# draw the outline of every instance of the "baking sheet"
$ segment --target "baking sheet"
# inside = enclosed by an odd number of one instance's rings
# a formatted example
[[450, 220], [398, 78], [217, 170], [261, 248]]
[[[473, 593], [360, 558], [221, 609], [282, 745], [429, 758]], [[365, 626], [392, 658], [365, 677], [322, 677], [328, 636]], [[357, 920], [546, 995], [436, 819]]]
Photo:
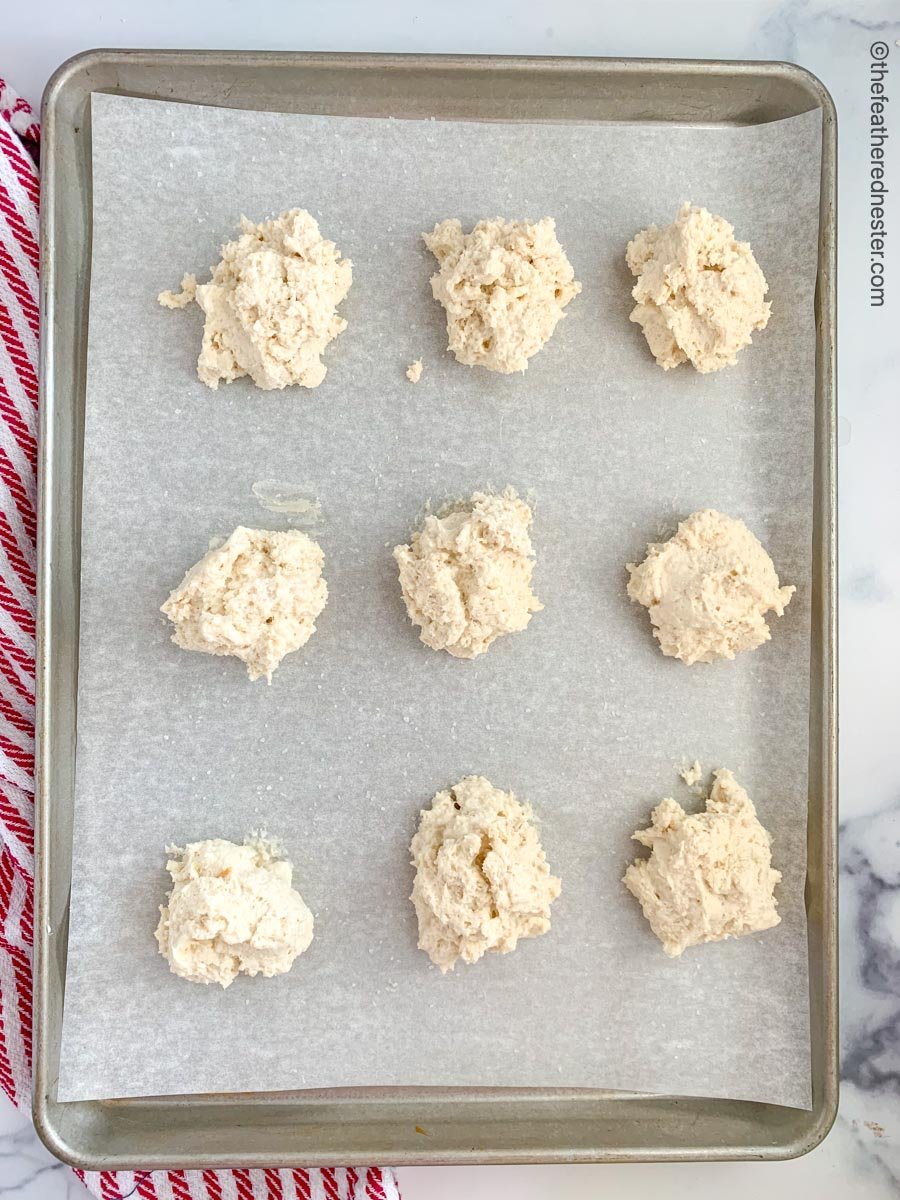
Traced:
[[[60, 1099], [383, 1084], [604, 1087], [809, 1104], [807, 954], [803, 897], [807, 760], [815, 281], [820, 114], [747, 129], [435, 123], [259, 114], [94, 96], [94, 217], [85, 467], [76, 823]], [[354, 286], [343, 310], [351, 325], [326, 354], [330, 373], [317, 392], [260, 393], [243, 381], [210, 393], [195, 378], [201, 314], [158, 309], [155, 293], [211, 263], [242, 211], [258, 219], [304, 204], [354, 263]], [[406, 848], [419, 810], [438, 789], [475, 770], [535, 805], [552, 870], [564, 880], [551, 934], [443, 978], [416, 948]], [[774, 836], [783, 924], [774, 931], [665, 958], [619, 879], [635, 851], [627, 838], [663, 794], [693, 800], [674, 773], [683, 756], [735, 770]], [[178, 652], [157, 606], [213, 537], [240, 523], [287, 527], [291, 517], [260, 508], [252, 485], [271, 478], [315, 487], [331, 597], [313, 641], [281, 667], [271, 688], [247, 682], [240, 663]], [[289, 975], [212, 992], [170, 977], [151, 937], [165, 884], [163, 844], [210, 836], [238, 838], [261, 824], [285, 840], [317, 923], [315, 942]], [[536, 591], [546, 606], [524, 634], [505, 639], [474, 664], [427, 651], [405, 618], [390, 552], [424, 505], [511, 482], [535, 501]], [[525, 376], [505, 378], [463, 368], [446, 354], [442, 311], [429, 299], [432, 262], [417, 235], [448, 214], [472, 221], [494, 214], [552, 216], [585, 290]], [[641, 226], [670, 219], [683, 197], [725, 214], [752, 243], [769, 281], [775, 314], [736, 367], [712, 377], [658, 370], [633, 324], [623, 246]], [[771, 644], [732, 663], [687, 668], [658, 654], [645, 612], [627, 602], [623, 564], [704, 504], [743, 516], [771, 550], [782, 579], [800, 587]], [[426, 373], [415, 387], [402, 374], [421, 355]]]

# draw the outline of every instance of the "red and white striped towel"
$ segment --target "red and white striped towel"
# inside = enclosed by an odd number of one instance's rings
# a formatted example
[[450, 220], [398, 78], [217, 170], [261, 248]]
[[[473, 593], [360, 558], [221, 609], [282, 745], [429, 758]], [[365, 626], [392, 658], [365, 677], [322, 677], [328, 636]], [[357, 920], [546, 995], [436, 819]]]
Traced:
[[[32, 1032], [31, 972], [33, 939], [34, 809], [35, 569], [38, 369], [38, 223], [39, 181], [36, 160], [39, 130], [30, 109], [0, 78], [0, 1085], [16, 1106], [30, 1105]], [[331, 1169], [282, 1169], [77, 1173], [99, 1200], [117, 1200], [135, 1195], [154, 1200], [400, 1200], [396, 1182], [390, 1170], [351, 1167]]]

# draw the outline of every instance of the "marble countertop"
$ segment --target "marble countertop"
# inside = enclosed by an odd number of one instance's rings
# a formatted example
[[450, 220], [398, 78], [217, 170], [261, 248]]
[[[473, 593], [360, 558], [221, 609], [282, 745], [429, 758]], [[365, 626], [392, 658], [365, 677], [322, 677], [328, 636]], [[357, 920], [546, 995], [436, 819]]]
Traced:
[[[800, 1161], [774, 1164], [644, 1165], [635, 1167], [417, 1168], [399, 1172], [406, 1200], [480, 1200], [504, 1190], [522, 1200], [552, 1195], [562, 1200], [656, 1196], [755, 1198], [763, 1186], [771, 1200], [804, 1195], [885, 1198], [900, 1192], [900, 752], [897, 748], [900, 687], [900, 490], [896, 463], [900, 441], [900, 248], [900, 191], [900, 3], [896, 0], [693, 0], [619, 3], [609, 0], [457, 0], [455, 5], [364, 0], [270, 0], [247, 6], [225, 0], [126, 2], [43, 0], [40, 23], [29, 5], [10, 5], [2, 17], [0, 71], [34, 104], [55, 65], [78, 50], [96, 45], [329, 49], [775, 59], [798, 62], [815, 72], [831, 91], [839, 113], [840, 175], [839, 321], [841, 590], [841, 956], [843, 1078], [840, 1117], [823, 1145]], [[868, 234], [868, 108], [870, 48], [875, 41], [887, 47], [888, 88], [897, 118], [889, 146], [886, 287], [884, 307], [869, 307]], [[0, 1197], [40, 1200], [87, 1196], [79, 1182], [39, 1145], [27, 1117], [15, 1113], [4, 1097], [0, 1104]]]

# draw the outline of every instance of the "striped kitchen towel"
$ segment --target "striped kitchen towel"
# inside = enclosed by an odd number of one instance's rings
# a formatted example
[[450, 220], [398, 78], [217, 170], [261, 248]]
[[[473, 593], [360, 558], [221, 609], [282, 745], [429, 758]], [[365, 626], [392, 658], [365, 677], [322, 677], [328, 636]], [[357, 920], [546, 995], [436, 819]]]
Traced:
[[[31, 971], [33, 938], [34, 853], [35, 569], [38, 372], [38, 127], [29, 108], [0, 78], [0, 1085], [15, 1104], [26, 1108], [30, 1104], [32, 1027]], [[102, 1200], [120, 1200], [132, 1196], [153, 1200], [400, 1200], [393, 1173], [379, 1168], [279, 1169], [78, 1173], [91, 1192]]]

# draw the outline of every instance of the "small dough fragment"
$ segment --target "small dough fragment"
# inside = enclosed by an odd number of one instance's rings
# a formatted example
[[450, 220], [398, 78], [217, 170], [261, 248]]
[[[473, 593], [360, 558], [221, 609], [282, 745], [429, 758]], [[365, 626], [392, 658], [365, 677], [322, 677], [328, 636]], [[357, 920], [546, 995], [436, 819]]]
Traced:
[[773, 892], [782, 875], [771, 867], [771, 837], [758, 820], [752, 801], [728, 769], [714, 771], [714, 781], [705, 812], [688, 816], [676, 800], [665, 798], [653, 812], [651, 827], [634, 833], [633, 839], [652, 850], [649, 859], [637, 860], [627, 868], [623, 882], [642, 907], [644, 915], [668, 956], [677, 957], [689, 946], [769, 929], [780, 923]]
[[647, 558], [639, 565], [629, 564], [628, 596], [647, 608], [663, 653], [689, 664], [734, 658], [737, 653], [756, 648], [772, 637], [764, 616], [771, 610], [781, 617], [796, 588], [781, 586], [770, 556], [742, 521], [711, 510], [699, 510], [680, 523], [676, 534], [666, 542], [649, 544]]
[[235, 656], [247, 664], [249, 679], [270, 678], [286, 654], [301, 648], [315, 632], [315, 621], [327, 602], [327, 585], [321, 574], [325, 555], [317, 543], [299, 530], [271, 531], [238, 527], [222, 545], [209, 551], [187, 574], [160, 609], [175, 624], [172, 640], [181, 648], [210, 654]]
[[417, 383], [421, 378], [423, 371], [423, 364], [421, 359], [417, 359], [408, 366], [406, 370], [406, 378], [412, 383]]
[[335, 310], [351, 289], [352, 263], [342, 258], [334, 243], [322, 238], [316, 220], [304, 209], [292, 209], [269, 221], [255, 224], [242, 216], [240, 237], [222, 246], [222, 257], [209, 282], [198, 286], [193, 275], [184, 275], [181, 293], [161, 292], [157, 300], [168, 308], [183, 308], [194, 299], [206, 314], [202, 345], [198, 363], [198, 377], [210, 388], [248, 374], [260, 389], [271, 390], [297, 385], [311, 389], [321, 384], [327, 370], [320, 357], [329, 343], [348, 325]]
[[268, 840], [253, 838], [240, 845], [219, 838], [187, 844], [184, 849], [169, 846], [167, 868], [174, 883], [166, 904], [161, 907], [156, 936], [160, 953], [168, 960], [171, 972], [190, 981], [203, 984], [216, 983], [227, 989], [239, 973], [269, 977], [287, 972], [295, 959], [307, 949], [313, 938], [313, 916], [292, 884], [292, 867]]
[[498, 219], [479, 221], [469, 234], [464, 234], [459, 219], [447, 219], [437, 224], [431, 234], [423, 234], [424, 243], [437, 259], [440, 267], [431, 280], [433, 294], [446, 311], [449, 347], [459, 362], [506, 374], [526, 371], [528, 360], [540, 350], [553, 334], [566, 306], [582, 289], [574, 277], [574, 270], [556, 236], [554, 219], [546, 217], [536, 223]]
[[413, 534], [410, 544], [394, 547], [402, 593], [411, 622], [420, 627], [420, 640], [433, 649], [446, 651], [458, 658], [472, 659], [486, 651], [499, 636], [526, 629], [532, 614], [544, 608], [530, 588], [534, 562], [528, 529], [532, 520], [532, 509], [509, 487], [501, 494], [474, 493], [470, 501], [457, 504], [442, 516], [428, 515], [421, 530]]
[[694, 760], [693, 764], [682, 769], [679, 773], [683, 781], [687, 786], [692, 788], [699, 782], [702, 777], [702, 766], [698, 760]]
[[735, 241], [733, 226], [723, 219], [685, 201], [674, 221], [662, 229], [652, 225], [639, 233], [627, 246], [626, 261], [637, 280], [632, 292], [636, 305], [629, 318], [640, 325], [657, 362], [665, 371], [689, 360], [699, 373], [713, 372], [735, 363], [738, 352], [752, 342], [751, 332], [766, 328], [772, 305], [763, 299], [769, 287], [748, 243]]
[[467, 776], [451, 788], [435, 795], [431, 808], [421, 812], [419, 828], [409, 847], [416, 873], [411, 897], [418, 917], [419, 946], [443, 972], [451, 970], [459, 959], [472, 964], [489, 951], [507, 953], [515, 950], [519, 938], [542, 935], [550, 929], [550, 904], [560, 893], [562, 882], [551, 874], [528, 806], [520, 804], [512, 793], [501, 792], [482, 776]]

